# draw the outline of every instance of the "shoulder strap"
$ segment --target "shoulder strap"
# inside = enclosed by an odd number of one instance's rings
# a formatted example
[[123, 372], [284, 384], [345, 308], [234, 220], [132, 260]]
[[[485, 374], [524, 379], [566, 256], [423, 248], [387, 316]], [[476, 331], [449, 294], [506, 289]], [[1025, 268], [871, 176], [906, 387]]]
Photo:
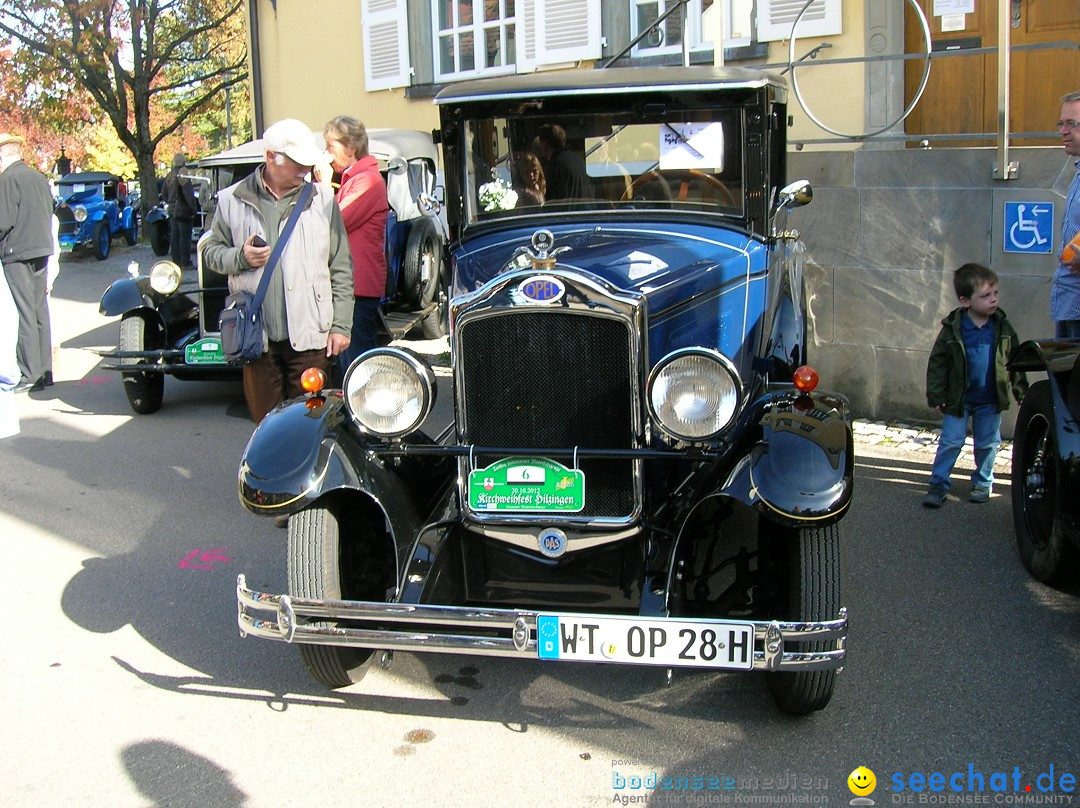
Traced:
[[277, 240], [266, 264], [253, 300], [253, 311], [260, 310], [271, 278], [284, 247], [296, 225], [297, 221], [313, 191], [313, 183], [305, 183], [299, 194], [288, 219]]

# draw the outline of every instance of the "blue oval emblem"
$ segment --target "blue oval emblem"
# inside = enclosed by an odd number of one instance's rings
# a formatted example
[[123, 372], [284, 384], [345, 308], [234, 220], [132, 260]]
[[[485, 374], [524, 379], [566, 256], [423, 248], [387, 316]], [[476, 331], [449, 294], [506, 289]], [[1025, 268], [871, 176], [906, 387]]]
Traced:
[[537, 538], [539, 549], [546, 556], [552, 558], [558, 557], [565, 553], [567, 546], [567, 537], [562, 531], [555, 528], [548, 528], [540, 532]]
[[548, 304], [557, 302], [562, 298], [565, 292], [565, 286], [559, 279], [549, 276], [534, 276], [523, 281], [519, 286], [519, 292], [526, 301], [539, 304]]

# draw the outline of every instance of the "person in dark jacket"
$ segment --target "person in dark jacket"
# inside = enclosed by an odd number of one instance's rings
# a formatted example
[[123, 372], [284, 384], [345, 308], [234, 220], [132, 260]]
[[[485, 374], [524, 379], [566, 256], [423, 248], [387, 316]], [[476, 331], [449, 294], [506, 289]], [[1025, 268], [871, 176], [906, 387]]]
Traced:
[[178, 152], [172, 159], [172, 169], [166, 176], [162, 185], [162, 195], [169, 206], [170, 244], [172, 260], [182, 268], [191, 265], [191, 245], [194, 217], [199, 205], [194, 193], [192, 182], [180, 173], [186, 162], [184, 155]]
[[927, 372], [927, 403], [943, 416], [940, 440], [923, 506], [939, 508], [945, 501], [954, 464], [966, 440], [968, 417], [972, 421], [975, 461], [969, 502], [987, 502], [992, 491], [994, 462], [1000, 441], [1001, 412], [1010, 407], [1010, 393], [1020, 403], [1028, 387], [1024, 374], [1006, 371], [1006, 362], [1019, 343], [1019, 338], [1002, 310], [998, 308], [998, 275], [985, 266], [969, 262], [956, 270], [953, 277], [954, 289], [961, 305], [945, 318], [929, 357]]
[[52, 383], [52, 357], [51, 328], [46, 293], [48, 260], [53, 251], [52, 222], [53, 200], [47, 178], [22, 161], [23, 137], [6, 133], [0, 135], [0, 261], [19, 314], [17, 353], [20, 380], [15, 388], [16, 392], [37, 391]]

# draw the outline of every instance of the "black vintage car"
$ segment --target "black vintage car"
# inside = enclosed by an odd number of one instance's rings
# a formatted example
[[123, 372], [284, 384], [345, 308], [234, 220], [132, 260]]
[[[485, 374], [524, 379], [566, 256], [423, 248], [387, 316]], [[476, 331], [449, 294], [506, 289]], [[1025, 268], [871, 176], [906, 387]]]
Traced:
[[[158, 261], [146, 275], [135, 267], [134, 275], [111, 284], [101, 299], [101, 314], [121, 317], [118, 349], [101, 354], [115, 361], [101, 367], [121, 371], [130, 406], [138, 414], [155, 413], [163, 404], [165, 375], [178, 379], [238, 379], [241, 371], [225, 362], [221, 347], [218, 320], [228, 293], [226, 277], [203, 268], [200, 248], [196, 249], [196, 270], [181, 270], [173, 261]], [[386, 249], [391, 289], [381, 307], [387, 337], [401, 337], [417, 324], [428, 338], [445, 335], [448, 325], [448, 277], [443, 257], [445, 228], [438, 216], [438, 205], [431, 196], [435, 186], [437, 152], [429, 134], [411, 130], [371, 130], [369, 134], [369, 150], [378, 160], [387, 183], [390, 208], [387, 224]], [[265, 158], [265, 145], [257, 140], [200, 160], [197, 166], [211, 175], [199, 187], [201, 214], [210, 223], [216, 200], [207, 188], [224, 188], [248, 176]], [[167, 231], [167, 220], [148, 223], [152, 233]]]
[[1080, 460], [1080, 342], [1069, 340], [1039, 340], [1024, 342], [1010, 359], [1009, 370], [1045, 372], [1048, 377], [1031, 385], [1021, 405], [1015, 425], [1011, 475], [1012, 508], [1017, 545], [1022, 563], [1034, 578], [1049, 584], [1075, 582], [1080, 574]]
[[567, 661], [763, 672], [781, 710], [802, 715], [827, 705], [846, 651], [840, 522], [852, 501], [853, 463], [850, 408], [843, 396], [817, 389], [817, 373], [808, 365], [801, 244], [785, 223], [787, 210], [812, 199], [807, 181], [786, 182], [786, 89], [781, 78], [752, 70], [691, 67], [561, 72], [471, 82], [443, 89], [439, 95], [452, 268], [450, 356], [454, 421], [445, 427], [430, 418], [438, 378], [420, 357], [396, 348], [377, 348], [356, 359], [339, 390], [310, 385], [311, 394], [270, 412], [251, 437], [239, 467], [240, 502], [256, 515], [288, 515], [288, 594], [267, 591], [238, 576], [240, 633], [296, 644], [311, 675], [333, 688], [356, 682], [377, 654], [385, 664], [394, 650], [465, 653]]

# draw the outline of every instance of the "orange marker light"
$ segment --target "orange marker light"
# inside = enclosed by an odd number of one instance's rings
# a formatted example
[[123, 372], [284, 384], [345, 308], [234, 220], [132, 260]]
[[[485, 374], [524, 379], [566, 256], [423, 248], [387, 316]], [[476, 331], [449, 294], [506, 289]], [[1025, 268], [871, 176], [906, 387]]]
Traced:
[[796, 388], [804, 393], [812, 391], [817, 387], [819, 380], [818, 372], [808, 365], [803, 365], [794, 371], [793, 381]]
[[309, 393], [316, 393], [324, 388], [326, 381], [326, 374], [320, 369], [312, 367], [304, 370], [301, 376], [301, 385], [304, 390]]

